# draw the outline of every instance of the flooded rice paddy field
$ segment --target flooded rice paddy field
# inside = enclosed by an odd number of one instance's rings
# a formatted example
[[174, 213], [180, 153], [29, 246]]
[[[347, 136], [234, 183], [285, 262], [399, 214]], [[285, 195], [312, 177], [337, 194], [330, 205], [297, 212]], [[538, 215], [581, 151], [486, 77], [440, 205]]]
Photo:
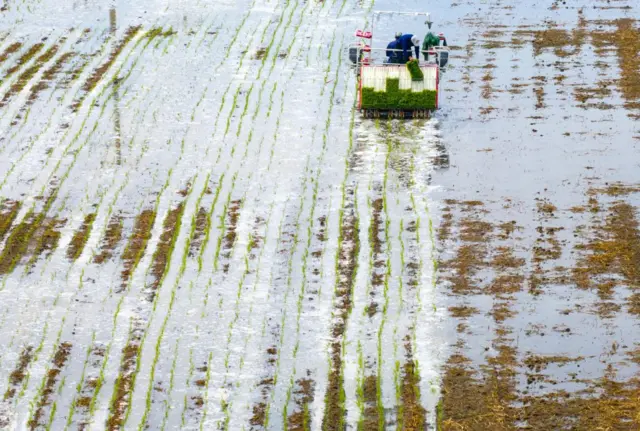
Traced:
[[[640, 35], [636, 1], [602, 0], [526, 2], [514, 0], [419, 2], [330, 0], [150, 1], [129, 2], [4, 0], [0, 5], [0, 350], [0, 429], [260, 429], [635, 430], [640, 426], [640, 331], [640, 233], [638, 209], [640, 202]], [[345, 53], [355, 29], [367, 26], [371, 10], [423, 11], [426, 7], [452, 46], [451, 64], [441, 80], [441, 109], [431, 120], [363, 120], [353, 108], [356, 80]], [[395, 16], [381, 28], [403, 31], [403, 19]]]

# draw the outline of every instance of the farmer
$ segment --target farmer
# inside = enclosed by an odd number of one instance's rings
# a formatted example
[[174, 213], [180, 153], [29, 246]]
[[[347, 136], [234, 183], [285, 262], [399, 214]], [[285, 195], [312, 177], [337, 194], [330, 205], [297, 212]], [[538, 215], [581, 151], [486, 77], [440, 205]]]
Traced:
[[403, 64], [410, 60], [414, 59], [412, 52], [412, 48], [416, 49], [415, 50], [415, 58], [419, 60], [420, 42], [418, 37], [411, 34], [404, 34], [398, 38], [398, 49], [402, 49], [401, 56], [401, 63]]
[[[433, 23], [429, 18], [425, 23], [428, 25], [429, 30], [424, 39], [422, 46], [423, 55], [425, 61], [429, 61], [429, 53], [426, 51], [430, 51], [434, 47], [440, 46], [440, 40], [441, 40], [440, 36], [435, 34], [431, 31], [431, 27]], [[442, 35], [443, 46], [447, 46], [446, 39]]]
[[390, 42], [387, 47], [386, 55], [388, 58], [388, 63], [396, 64], [400, 62], [400, 53], [393, 50], [399, 49], [398, 42], [399, 39], [402, 35], [401, 31], [395, 34], [395, 40]]

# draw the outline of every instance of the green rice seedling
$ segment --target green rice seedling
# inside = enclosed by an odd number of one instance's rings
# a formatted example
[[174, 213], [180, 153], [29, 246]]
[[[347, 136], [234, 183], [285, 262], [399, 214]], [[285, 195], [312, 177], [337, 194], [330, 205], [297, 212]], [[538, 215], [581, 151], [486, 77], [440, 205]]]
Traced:
[[407, 69], [411, 75], [412, 81], [417, 81], [419, 82], [424, 80], [424, 75], [421, 69], [420, 68], [418, 60], [414, 59], [407, 62], [406, 65]]

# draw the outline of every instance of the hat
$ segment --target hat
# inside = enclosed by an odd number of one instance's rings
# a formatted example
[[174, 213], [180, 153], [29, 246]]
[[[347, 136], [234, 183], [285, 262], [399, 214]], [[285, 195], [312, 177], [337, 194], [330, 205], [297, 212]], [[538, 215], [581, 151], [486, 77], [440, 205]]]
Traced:
[[397, 39], [400, 38], [403, 34], [402, 32], [398, 32], [395, 34], [395, 38]]
[[412, 45], [418, 46], [420, 44], [420, 40], [417, 36], [413, 36], [411, 39], [411, 42], [414, 44]]

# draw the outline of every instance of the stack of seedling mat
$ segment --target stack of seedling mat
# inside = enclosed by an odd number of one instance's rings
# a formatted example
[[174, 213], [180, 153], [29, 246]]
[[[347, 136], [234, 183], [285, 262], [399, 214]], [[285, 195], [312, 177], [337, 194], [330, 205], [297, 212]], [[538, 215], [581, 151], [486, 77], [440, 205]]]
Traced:
[[437, 108], [438, 69], [433, 65], [424, 65], [420, 66], [416, 61], [411, 64], [394, 66], [385, 65], [381, 66], [366, 66], [361, 69], [361, 101], [360, 108], [365, 109], [388, 110], [432, 110]]

